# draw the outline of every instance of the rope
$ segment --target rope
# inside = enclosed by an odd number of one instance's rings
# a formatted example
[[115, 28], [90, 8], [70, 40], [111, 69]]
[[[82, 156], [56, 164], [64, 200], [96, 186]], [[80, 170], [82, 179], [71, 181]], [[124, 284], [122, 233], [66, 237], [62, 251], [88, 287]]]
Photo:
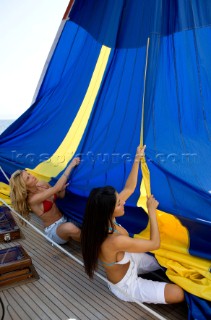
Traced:
[[2, 173], [8, 182], [9, 182], [9, 179], [4, 171], [0, 165], [0, 169]]
[[143, 138], [144, 132], [144, 115], [145, 99], [146, 82], [146, 76], [148, 64], [148, 52], [149, 48], [150, 38], [147, 39], [146, 54], [145, 66], [144, 77], [144, 87], [142, 101], [142, 109], [141, 126], [141, 132], [140, 141], [140, 145], [143, 146], [143, 144], [144, 136]]

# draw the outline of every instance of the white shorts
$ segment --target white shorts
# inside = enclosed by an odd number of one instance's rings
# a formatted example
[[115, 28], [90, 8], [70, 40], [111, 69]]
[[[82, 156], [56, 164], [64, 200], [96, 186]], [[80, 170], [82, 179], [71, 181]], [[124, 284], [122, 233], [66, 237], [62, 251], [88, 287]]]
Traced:
[[44, 231], [46, 235], [47, 236], [52, 240], [58, 244], [63, 244], [67, 242], [67, 240], [64, 240], [59, 237], [56, 232], [56, 231], [58, 227], [59, 226], [64, 223], [67, 222], [67, 218], [63, 216], [63, 217], [58, 220], [54, 223], [44, 229]]
[[[160, 269], [159, 265], [154, 257], [144, 253], [131, 253], [130, 265], [127, 272], [121, 281], [116, 284], [109, 284], [109, 288], [112, 292], [115, 295], [122, 300], [132, 302], [138, 301], [143, 303], [166, 304], [164, 293], [164, 291], [166, 284], [165, 282], [161, 282], [143, 279], [137, 275], [146, 273]], [[126, 294], [125, 296], [124, 291]]]

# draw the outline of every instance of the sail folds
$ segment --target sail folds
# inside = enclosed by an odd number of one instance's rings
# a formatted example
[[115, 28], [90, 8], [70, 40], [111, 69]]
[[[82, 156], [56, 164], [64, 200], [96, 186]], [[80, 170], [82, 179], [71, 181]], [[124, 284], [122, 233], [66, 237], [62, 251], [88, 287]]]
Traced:
[[[207, 0], [178, 1], [174, 0], [75, 0], [70, 12], [66, 15], [58, 42], [56, 44], [33, 105], [1, 135], [0, 164], [8, 175], [18, 168], [27, 168], [43, 179], [54, 183], [74, 155], [80, 155], [82, 161], [79, 167], [74, 170], [66, 199], [60, 203], [61, 209], [67, 214], [82, 222], [86, 199], [93, 186], [113, 185], [119, 192], [123, 186], [133, 161], [135, 151], [140, 142], [140, 135], [143, 122], [143, 141], [146, 146], [146, 161], [150, 174], [151, 191], [159, 201], [159, 224], [162, 231], [162, 245], [158, 261], [167, 268], [170, 279], [176, 282], [175, 273], [179, 268], [168, 261], [174, 260], [186, 267], [197, 268], [200, 263], [202, 280], [207, 286], [205, 291], [196, 289], [197, 284], [187, 297], [204, 301], [206, 306], [210, 303], [209, 294], [211, 286], [210, 262], [211, 258], [210, 232], [211, 228], [211, 115], [210, 111], [211, 91], [211, 71], [210, 66], [211, 46], [210, 42], [211, 30], [211, 2]], [[121, 222], [129, 231], [131, 235], [136, 237], [148, 235], [148, 217], [146, 211], [137, 206], [142, 178], [140, 171], [137, 187], [134, 194], [127, 202], [126, 213]], [[146, 75], [145, 74], [147, 42], [150, 37]], [[187, 289], [186, 278], [178, 283]], [[180, 279], [187, 275], [187, 269], [183, 269]]]

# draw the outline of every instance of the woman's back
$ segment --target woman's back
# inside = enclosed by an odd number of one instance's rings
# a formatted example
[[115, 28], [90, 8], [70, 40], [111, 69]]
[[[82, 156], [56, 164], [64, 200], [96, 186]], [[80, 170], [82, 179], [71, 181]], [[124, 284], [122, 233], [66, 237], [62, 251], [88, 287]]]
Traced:
[[123, 251], [118, 251], [117, 244], [117, 237], [121, 236], [128, 237], [128, 233], [124, 228], [119, 225], [115, 224], [115, 228], [112, 233], [108, 233], [108, 236], [103, 243], [100, 250], [99, 259], [105, 270], [108, 280], [112, 282], [112, 283], [116, 283], [118, 282], [123, 278], [127, 271], [130, 263], [126, 253]]

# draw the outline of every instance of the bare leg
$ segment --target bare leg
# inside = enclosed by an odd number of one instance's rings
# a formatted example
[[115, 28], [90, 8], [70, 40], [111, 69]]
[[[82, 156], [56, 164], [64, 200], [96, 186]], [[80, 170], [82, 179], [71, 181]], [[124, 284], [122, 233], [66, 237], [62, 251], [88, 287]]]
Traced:
[[57, 235], [62, 239], [66, 240], [68, 241], [71, 237], [74, 240], [79, 242], [80, 240], [81, 230], [76, 226], [72, 223], [71, 222], [67, 222], [62, 224], [61, 224], [56, 230]]
[[175, 284], [166, 284], [164, 293], [165, 297], [165, 302], [169, 304], [182, 302], [184, 299], [184, 292], [182, 288]]

